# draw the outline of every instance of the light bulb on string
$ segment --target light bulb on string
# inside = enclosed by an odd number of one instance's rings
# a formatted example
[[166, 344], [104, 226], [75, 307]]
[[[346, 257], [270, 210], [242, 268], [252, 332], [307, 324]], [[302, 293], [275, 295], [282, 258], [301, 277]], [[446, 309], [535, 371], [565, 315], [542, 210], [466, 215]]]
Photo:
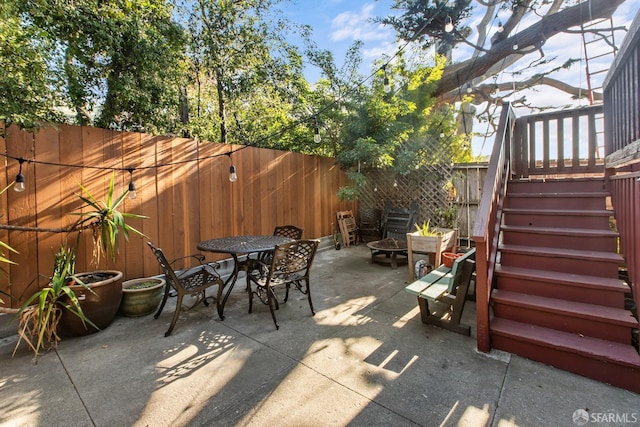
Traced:
[[500, 23], [499, 21], [497, 31], [498, 33], [502, 33], [504, 30], [504, 28], [501, 21]]
[[130, 180], [128, 186], [128, 197], [131, 201], [132, 200], [136, 199], [137, 197], [136, 187], [133, 181], [133, 174], [134, 168], [128, 168], [127, 170], [130, 174]]
[[466, 92], [469, 94], [470, 94], [474, 91], [473, 90], [472, 86], [470, 82], [467, 82], [466, 88]]
[[444, 28], [445, 32], [449, 33], [453, 31], [454, 27], [452, 20], [452, 18], [448, 15], [447, 15], [444, 22], [445, 22], [445, 24]]
[[231, 156], [231, 152], [228, 152], [226, 155], [228, 156], [231, 162], [231, 165], [229, 169], [230, 173], [229, 174], [229, 181], [233, 183], [234, 182], [236, 182], [238, 178], [237, 175], [235, 166], [233, 164]]
[[517, 43], [517, 42], [513, 44], [513, 50], [518, 50], [519, 48], [518, 44]]
[[317, 120], [316, 118], [316, 121], [314, 129], [314, 134], [313, 139], [315, 143], [320, 143], [321, 141], [321, 137]]
[[236, 173], [236, 169], [234, 165], [231, 165], [230, 168], [229, 182], [236, 182], [238, 178]]
[[18, 158], [19, 166], [19, 172], [16, 177], [14, 187], [14, 191], [18, 192], [22, 192], [26, 189], [24, 176], [22, 173], [22, 164], [26, 161], [22, 158]]
[[382, 67], [382, 70], [384, 74], [383, 85], [383, 89], [384, 93], [389, 93], [391, 90], [390, 82], [389, 78], [387, 74], [386, 68], [386, 64], [385, 63]]

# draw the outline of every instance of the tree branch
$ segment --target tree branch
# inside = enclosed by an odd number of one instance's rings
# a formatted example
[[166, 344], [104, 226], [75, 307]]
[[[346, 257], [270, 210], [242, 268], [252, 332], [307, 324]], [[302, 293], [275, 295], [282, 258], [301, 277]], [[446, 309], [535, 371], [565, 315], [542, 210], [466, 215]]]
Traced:
[[[480, 104], [484, 102], [488, 102], [493, 105], [502, 101], [503, 96], [497, 98], [492, 95], [496, 92], [503, 92], [511, 90], [511, 94], [536, 86], [545, 85], [552, 87], [578, 98], [587, 98], [588, 93], [588, 89], [573, 86], [559, 80], [543, 75], [538, 75], [525, 80], [517, 82], [505, 82], [497, 84], [484, 84], [472, 88], [472, 94], [475, 99], [474, 104]], [[442, 96], [442, 102], [447, 103], [452, 103], [457, 101], [459, 97], [458, 90], [454, 90]], [[594, 100], [602, 101], [603, 97], [602, 93], [594, 92]]]
[[[542, 40], [548, 39], [568, 28], [579, 25], [587, 19], [595, 19], [611, 15], [624, 0], [589, 0], [588, 2], [582, 3], [548, 16], [512, 37], [496, 42], [488, 52], [479, 57], [446, 67], [436, 93], [438, 100], [445, 94], [458, 87], [460, 82], [469, 81], [484, 74], [498, 62], [513, 54], [512, 46], [516, 43], [523, 48], [535, 46]], [[580, 8], [591, 7], [591, 17], [585, 17]]]

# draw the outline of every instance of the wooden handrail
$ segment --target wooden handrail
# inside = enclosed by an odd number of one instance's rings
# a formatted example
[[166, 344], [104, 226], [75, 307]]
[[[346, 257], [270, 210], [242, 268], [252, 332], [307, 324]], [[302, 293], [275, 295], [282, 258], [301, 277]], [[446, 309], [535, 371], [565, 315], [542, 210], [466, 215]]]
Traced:
[[514, 130], [516, 121], [514, 112], [509, 103], [504, 103], [502, 109], [497, 135], [483, 187], [482, 196], [479, 206], [472, 238], [476, 248], [476, 301], [477, 345], [479, 351], [486, 352], [490, 350], [489, 329], [489, 304], [496, 258], [503, 199], [506, 192], [506, 182], [511, 173], [511, 156], [513, 152]]

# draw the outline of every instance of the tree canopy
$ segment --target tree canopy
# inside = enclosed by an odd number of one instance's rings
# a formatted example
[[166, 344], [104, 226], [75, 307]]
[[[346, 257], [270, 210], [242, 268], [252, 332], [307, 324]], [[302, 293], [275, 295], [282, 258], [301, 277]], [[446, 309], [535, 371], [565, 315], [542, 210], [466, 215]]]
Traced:
[[[119, 130], [140, 130], [161, 134], [175, 134], [217, 142], [250, 145], [335, 156], [345, 169], [369, 166], [392, 168], [401, 173], [436, 160], [432, 153], [445, 153], [455, 161], [471, 159], [468, 130], [477, 104], [497, 104], [514, 91], [541, 84], [579, 93], [578, 89], [554, 79], [551, 58], [544, 58], [545, 45], [553, 36], [572, 31], [587, 21], [611, 15], [624, 0], [394, 0], [393, 7], [400, 13], [377, 20], [396, 29], [399, 40], [426, 57], [433, 47], [440, 56], [409, 63], [400, 51], [383, 56], [372, 68], [373, 78], [368, 80], [359, 74], [362, 43], [354, 42], [341, 68], [336, 67], [332, 52], [318, 49], [311, 40], [312, 28], [291, 23], [281, 8], [288, 0], [189, 0], [178, 3], [168, 0], [125, 1], [121, 0], [59, 2], [44, 0], [8, 0], [0, 4], [0, 66], [0, 119], [29, 129], [49, 121], [88, 124]], [[540, 72], [519, 82], [499, 83], [494, 77], [513, 64], [540, 66]], [[304, 61], [321, 69], [321, 80], [312, 84], [303, 77]], [[452, 50], [464, 45], [472, 52], [468, 58], [452, 61]], [[468, 24], [472, 17], [481, 17], [474, 31]], [[383, 90], [385, 78], [394, 86], [389, 94]], [[302, 40], [304, 48], [291, 43], [292, 39]], [[321, 136], [320, 142], [314, 141], [315, 128]], [[570, 66], [574, 59], [568, 58], [564, 66]]]

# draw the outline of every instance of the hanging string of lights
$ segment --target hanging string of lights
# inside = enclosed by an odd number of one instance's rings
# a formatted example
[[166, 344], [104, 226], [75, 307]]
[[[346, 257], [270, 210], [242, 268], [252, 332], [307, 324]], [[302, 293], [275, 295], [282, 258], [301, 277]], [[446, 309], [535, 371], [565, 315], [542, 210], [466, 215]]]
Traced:
[[[216, 158], [225, 155], [229, 157], [231, 163], [230, 167], [229, 182], [235, 182], [238, 178], [236, 168], [232, 160], [232, 154], [242, 150], [276, 138], [308, 119], [303, 119], [291, 125], [264, 137], [252, 144], [247, 144], [223, 154], [217, 154], [159, 164], [151, 166], [125, 167], [114, 167], [58, 163], [12, 156], [5, 153], [0, 153], [5, 158], [19, 161], [19, 170], [13, 187], [16, 192], [21, 192], [26, 189], [25, 180], [22, 169], [24, 163], [30, 163], [71, 168], [129, 172], [128, 197], [133, 200], [137, 197], [136, 188], [133, 178], [133, 172], [150, 169], [158, 169], [164, 167], [170, 167], [182, 164], [201, 161]], [[408, 45], [416, 40], [422, 32], [444, 8], [448, 4], [444, 1], [434, 15], [426, 20], [422, 27], [415, 32], [413, 37], [407, 41], [401, 46], [376, 70], [356, 84], [352, 89], [346, 91], [340, 96], [313, 115], [315, 123], [313, 140], [317, 143], [321, 142], [319, 118], [324, 112], [341, 102], [370, 80], [379, 72], [383, 72], [383, 91], [388, 94], [392, 90], [389, 76], [387, 72], [387, 66], [406, 49]], [[454, 22], [448, 14], [445, 19], [445, 30], [448, 34], [455, 29]], [[460, 86], [457, 98], [462, 101], [462, 90]], [[467, 83], [467, 93], [472, 92], [471, 84]], [[499, 33], [503, 28], [500, 23], [498, 29]], [[444, 114], [439, 125], [443, 125]], [[448, 108], [456, 108], [451, 103]], [[444, 138], [444, 132], [439, 135]]]

